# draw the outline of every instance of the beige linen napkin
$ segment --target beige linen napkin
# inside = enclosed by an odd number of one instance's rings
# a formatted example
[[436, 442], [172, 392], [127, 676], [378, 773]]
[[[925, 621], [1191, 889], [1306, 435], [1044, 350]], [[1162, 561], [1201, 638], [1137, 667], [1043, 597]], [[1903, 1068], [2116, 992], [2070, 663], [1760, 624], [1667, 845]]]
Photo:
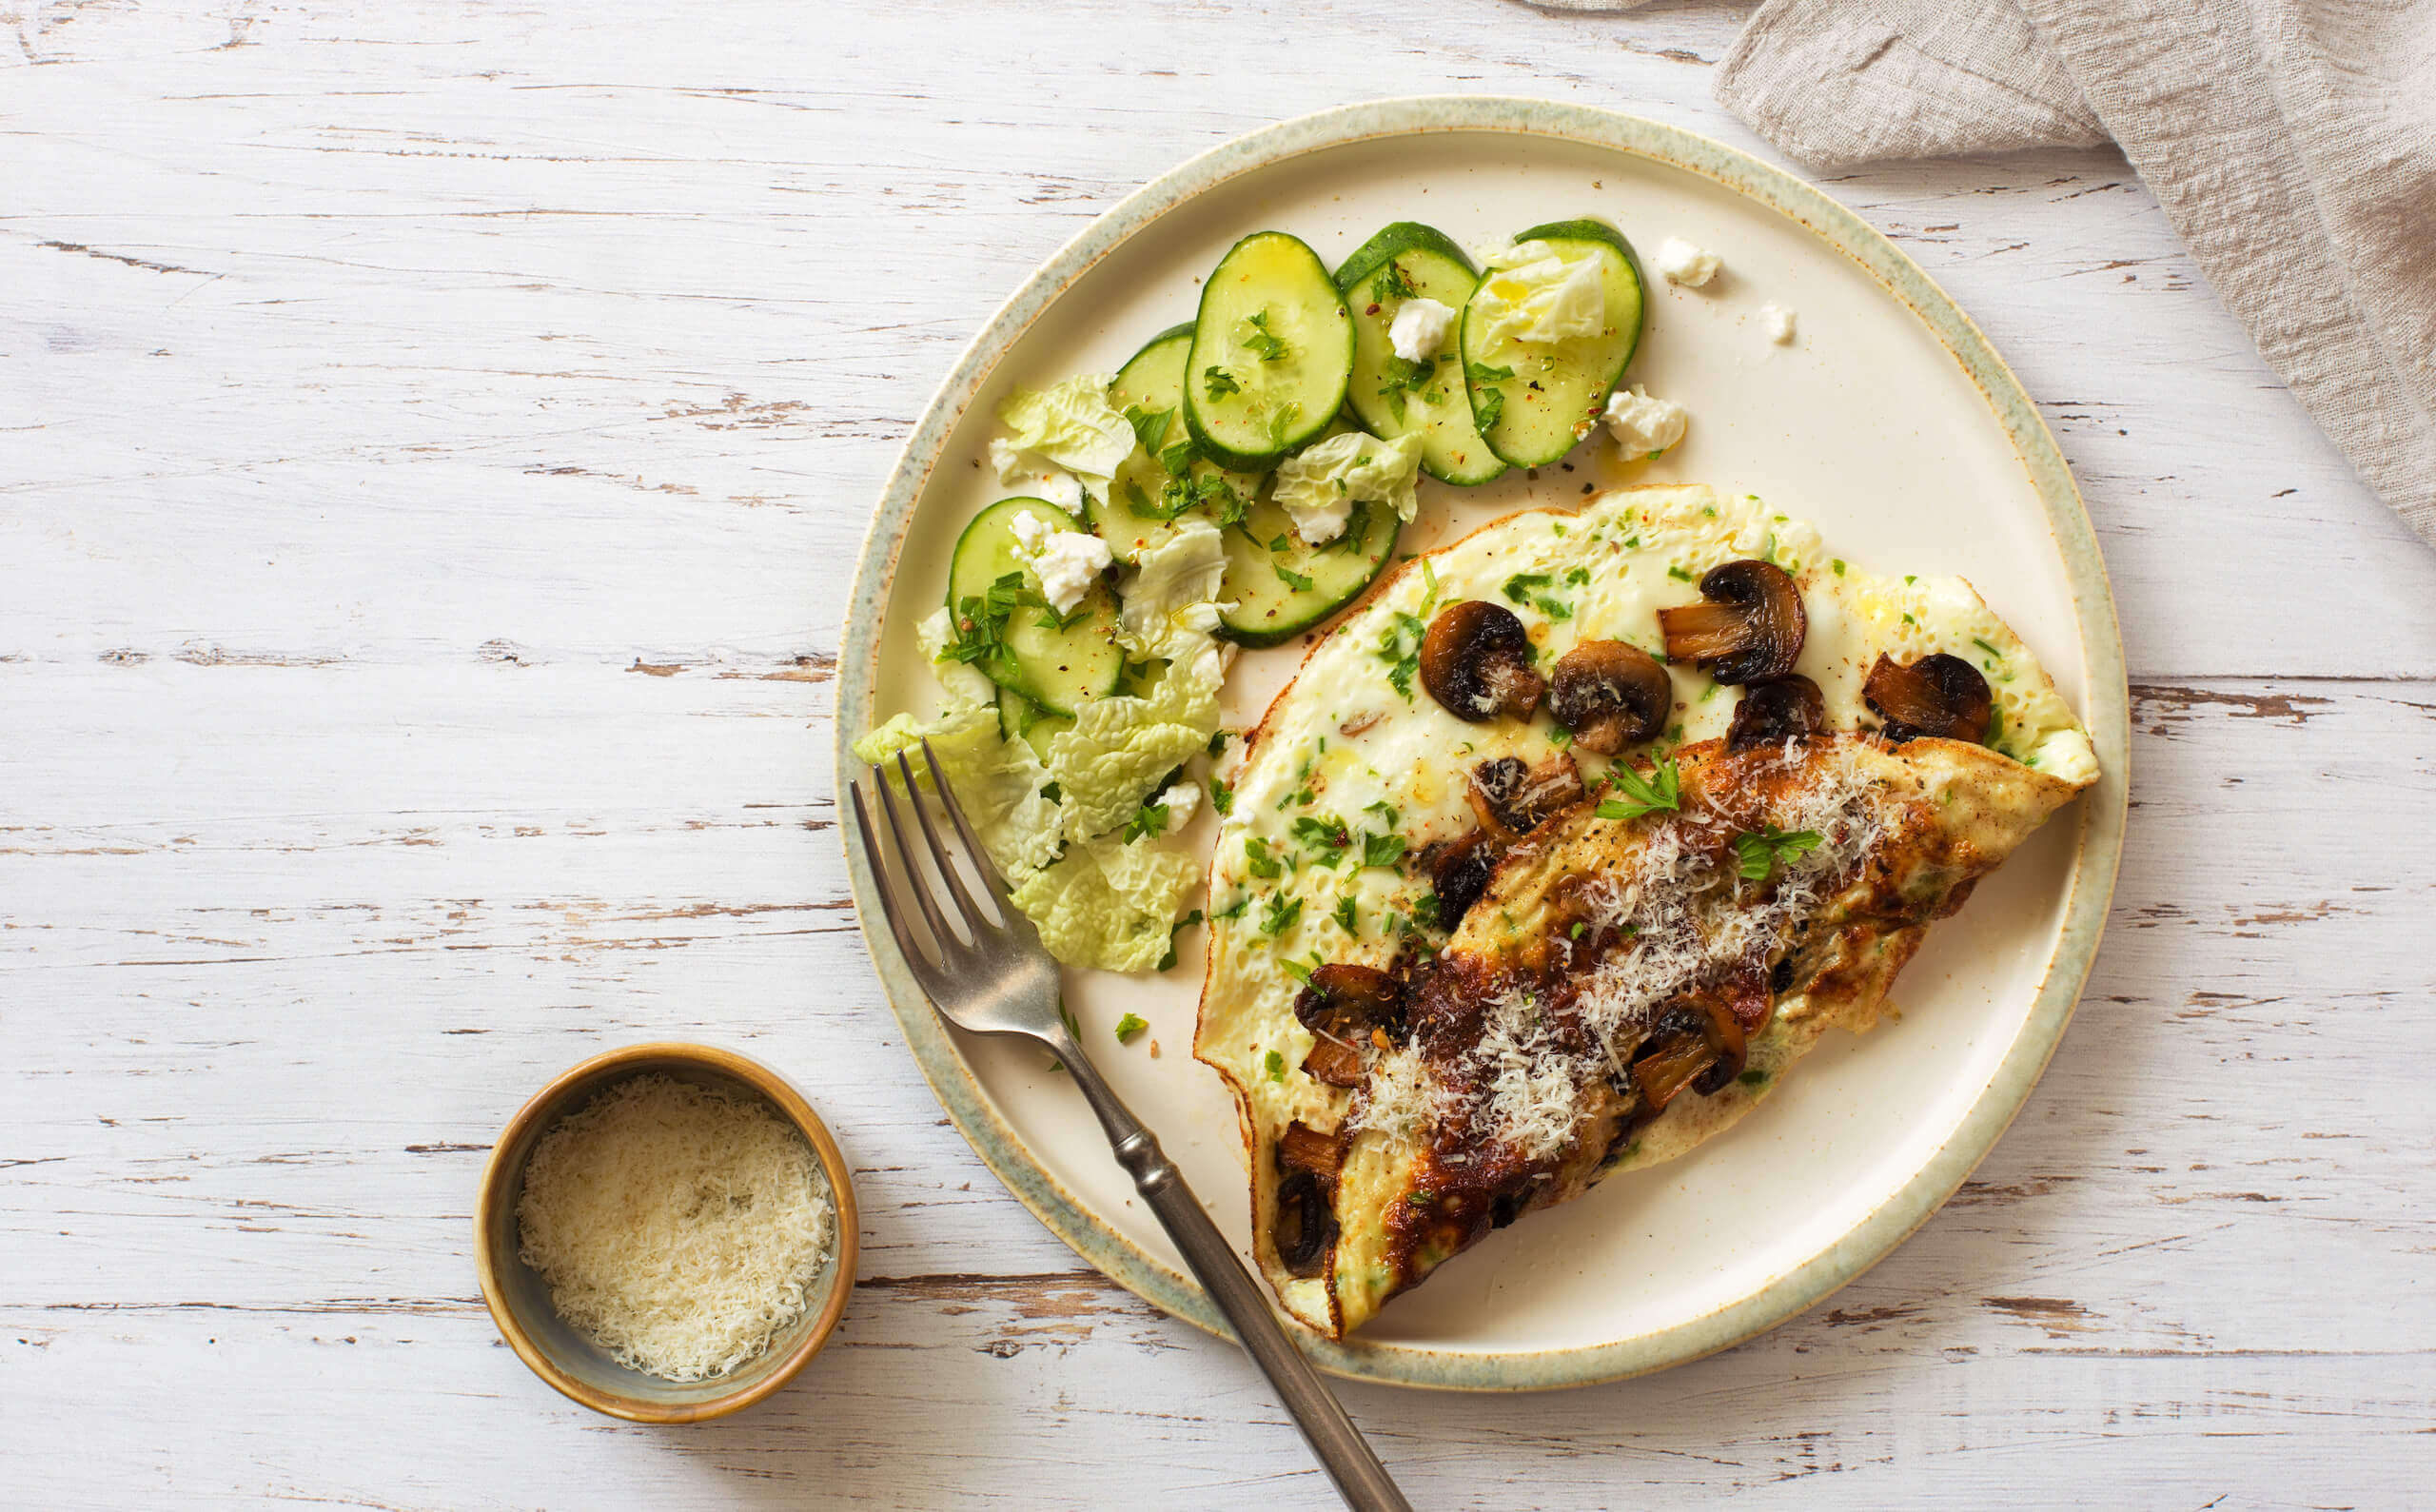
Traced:
[[2145, 180], [2215, 289], [2249, 329], [2262, 353], [2366, 479], [2420, 536], [2436, 544], [2436, 0], [1765, 0], [1730, 50], [1715, 85], [1719, 100], [1789, 153], [1814, 166], [2115, 140]]

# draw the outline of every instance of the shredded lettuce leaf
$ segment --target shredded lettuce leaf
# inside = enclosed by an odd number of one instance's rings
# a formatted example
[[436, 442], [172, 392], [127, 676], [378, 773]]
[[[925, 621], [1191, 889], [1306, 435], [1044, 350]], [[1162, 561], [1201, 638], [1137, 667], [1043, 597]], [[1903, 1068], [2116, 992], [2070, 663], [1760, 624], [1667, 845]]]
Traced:
[[1115, 639], [1136, 658], [1176, 658], [1186, 656], [1215, 630], [1219, 621], [1217, 599], [1226, 564], [1222, 531], [1208, 520], [1188, 518], [1177, 520], [1172, 537], [1142, 554], [1137, 564], [1120, 581], [1120, 623]]
[[970, 706], [952, 710], [927, 724], [907, 714], [898, 714], [853, 744], [857, 758], [879, 765], [894, 777], [894, 756], [904, 751], [921, 787], [932, 786], [918, 748], [927, 736], [977, 836], [1011, 887], [1016, 887], [1056, 860], [1061, 841], [1059, 807], [1043, 794], [1048, 776], [1028, 743], [1002, 739], [994, 706]]
[[1354, 502], [1383, 502], [1394, 508], [1400, 519], [1409, 523], [1417, 510], [1417, 479], [1424, 442], [1418, 432], [1386, 442], [1359, 431], [1348, 431], [1314, 443], [1280, 462], [1274, 477], [1272, 499], [1295, 520], [1297, 530], [1306, 542], [1317, 545], [1341, 536]]
[[1547, 242], [1535, 240], [1515, 245], [1488, 258], [1490, 270], [1474, 302], [1484, 322], [1483, 345], [1487, 349], [1517, 342], [1550, 344], [1597, 335], [1604, 328], [1605, 305], [1601, 257], [1593, 251], [1569, 260]]
[[1050, 738], [1048, 772], [1061, 788], [1065, 835], [1078, 841], [1106, 833], [1130, 818], [1152, 792], [1160, 789], [1167, 774], [1205, 749], [1218, 726], [1223, 658], [1217, 642], [1202, 636], [1143, 696], [1111, 696], [1082, 706], [1072, 727]]
[[1065, 380], [1043, 390], [1017, 390], [999, 406], [998, 416], [1012, 437], [992, 443], [990, 454], [1003, 482], [1012, 483], [1037, 468], [1025, 465], [1034, 456], [1072, 474], [1104, 500], [1116, 468], [1132, 453], [1137, 440], [1131, 424], [1108, 402], [1108, 375], [1084, 375]]
[[1070, 845], [1062, 860], [1031, 876], [1011, 894], [1012, 902], [1033, 921], [1047, 949], [1058, 959], [1071, 965], [1124, 972], [1154, 971], [1169, 950], [1172, 924], [1201, 875], [1200, 864], [1180, 851], [1148, 841], [1125, 843], [1111, 836]]

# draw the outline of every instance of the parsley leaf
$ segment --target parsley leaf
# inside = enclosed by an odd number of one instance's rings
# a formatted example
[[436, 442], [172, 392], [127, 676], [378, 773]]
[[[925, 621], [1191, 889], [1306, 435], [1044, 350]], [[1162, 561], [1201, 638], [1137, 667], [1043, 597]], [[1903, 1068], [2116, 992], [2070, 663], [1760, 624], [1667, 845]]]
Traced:
[[1609, 768], [1609, 781], [1626, 795], [1622, 798], [1607, 798], [1597, 805], [1597, 816], [1610, 820], [1627, 820], [1654, 812], [1680, 812], [1680, 767], [1672, 758], [1657, 764], [1646, 779], [1634, 769], [1621, 764]]
[[1363, 867], [1393, 868], [1397, 866], [1408, 848], [1408, 841], [1401, 835], [1373, 833], [1364, 835]]
[[1267, 433], [1272, 444], [1283, 448], [1287, 431], [1299, 416], [1301, 408], [1299, 403], [1289, 402], [1272, 411], [1267, 426]]
[[1798, 858], [1817, 847], [1823, 838], [1817, 831], [1785, 832], [1765, 824], [1760, 832], [1738, 835], [1734, 841], [1739, 875], [1746, 880], [1765, 881], [1784, 863]]
[[1348, 894], [1340, 898], [1331, 914], [1335, 922], [1350, 935], [1358, 935], [1356, 899]]
[[1417, 297], [1417, 288], [1407, 273], [1391, 259], [1373, 279], [1369, 290], [1373, 302], [1384, 303], [1391, 299], [1403, 300]]
[[1200, 454], [1198, 445], [1188, 436], [1158, 452], [1161, 467], [1172, 477], [1182, 477], [1189, 465]]
[[1399, 611], [1389, 627], [1383, 633], [1374, 656], [1389, 667], [1388, 681], [1409, 702], [1412, 697], [1412, 683], [1418, 670], [1420, 648], [1428, 625], [1420, 617]]
[[1273, 563], [1273, 570], [1276, 576], [1291, 589], [1299, 593], [1311, 591], [1315, 583], [1310, 577], [1292, 572], [1282, 564]]
[[1235, 800], [1233, 784], [1213, 778], [1208, 785], [1210, 802], [1217, 813], [1223, 816], [1230, 814]]
[[1275, 1050], [1271, 1050], [1267, 1052], [1265, 1059], [1265, 1070], [1267, 1079], [1272, 1082], [1282, 1083], [1285, 1077], [1286, 1062], [1281, 1052]]
[[1253, 351], [1265, 363], [1282, 361], [1287, 350], [1286, 344], [1267, 328], [1268, 311], [1263, 310], [1247, 317], [1247, 323], [1252, 328], [1251, 334], [1239, 339], [1238, 344]]
[[996, 579], [983, 595], [967, 595], [959, 600], [955, 615], [954, 637], [942, 651], [944, 658], [1012, 677], [1017, 670], [1013, 652], [1004, 639], [1008, 620], [1019, 607], [1036, 607], [1048, 612], [1048, 602], [1036, 592], [1028, 587], [1024, 573], [1015, 570]]
[[1352, 844], [1351, 835], [1342, 820], [1306, 815], [1295, 818], [1290, 830], [1297, 841], [1319, 852], [1318, 864], [1333, 868]]
[[1470, 362], [1465, 364], [1466, 377], [1472, 383], [1484, 384], [1510, 380], [1516, 376], [1512, 367], [1495, 367], [1477, 362]]
[[1274, 893], [1267, 900], [1260, 925], [1263, 933], [1277, 935], [1293, 927], [1300, 917], [1304, 904], [1301, 898], [1288, 898], [1280, 893]]
[[1170, 818], [1170, 812], [1163, 801], [1152, 801], [1140, 806], [1135, 814], [1125, 825], [1123, 838], [1127, 843], [1166, 834]]
[[1123, 413], [1134, 431], [1139, 445], [1146, 454], [1157, 453], [1159, 441], [1166, 433], [1176, 413], [1174, 406], [1153, 412], [1138, 404], [1127, 406]]
[[1472, 396], [1476, 426], [1483, 434], [1497, 426], [1502, 416], [1505, 401], [1503, 391], [1491, 388], [1476, 391]]
[[1245, 837], [1244, 845], [1248, 874], [1257, 878], [1276, 878], [1282, 874], [1282, 864], [1270, 854], [1266, 841], [1258, 835]]
[[1241, 391], [1241, 386], [1234, 378], [1222, 367], [1212, 365], [1205, 368], [1204, 376], [1207, 397], [1213, 401]]

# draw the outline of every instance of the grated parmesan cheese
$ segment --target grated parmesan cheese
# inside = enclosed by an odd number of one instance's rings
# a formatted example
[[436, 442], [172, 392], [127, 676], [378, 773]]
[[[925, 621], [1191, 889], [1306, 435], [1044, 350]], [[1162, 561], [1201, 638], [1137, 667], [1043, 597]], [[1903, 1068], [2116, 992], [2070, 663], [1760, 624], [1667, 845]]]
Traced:
[[754, 1358], [806, 1309], [806, 1291], [831, 1249], [832, 1206], [815, 1154], [802, 1135], [761, 1102], [658, 1074], [628, 1079], [555, 1126], [533, 1149], [517, 1211], [522, 1258], [548, 1284], [555, 1310], [623, 1365], [672, 1381], [690, 1382], [718, 1376]]
[[[1584, 894], [1601, 923], [1622, 931], [1630, 942], [1602, 960], [1580, 988], [1576, 1007], [1609, 1072], [1623, 1075], [1623, 1058], [1670, 1000], [1736, 961], [1771, 956], [1783, 949], [1795, 923], [1819, 907], [1830, 885], [1846, 874], [1885, 836], [1890, 819], [1873, 777], [1853, 764], [1820, 761], [1765, 815], [1734, 816], [1693, 811], [1649, 824], [1629, 865], [1595, 883]], [[1554, 1156], [1575, 1137], [1582, 1094], [1599, 1066], [1592, 1056], [1567, 1050], [1550, 1031], [1527, 990], [1511, 989], [1486, 1005], [1480, 1040], [1465, 1055], [1459, 1079], [1483, 1089], [1470, 1115], [1475, 1128], [1534, 1162]], [[1781, 866], [1770, 896], [1755, 899], [1711, 844], [1692, 843], [1703, 830], [1711, 840], [1755, 826], [1763, 818], [1782, 831], [1817, 833], [1821, 842]], [[1777, 760], [1798, 764], [1798, 746], [1790, 742]]]

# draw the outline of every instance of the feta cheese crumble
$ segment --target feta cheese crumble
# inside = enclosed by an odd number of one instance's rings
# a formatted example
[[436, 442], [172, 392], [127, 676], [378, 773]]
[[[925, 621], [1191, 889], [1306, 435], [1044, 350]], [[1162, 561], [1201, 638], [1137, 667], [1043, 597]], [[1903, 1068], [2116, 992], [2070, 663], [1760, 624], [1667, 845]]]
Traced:
[[1024, 509], [1009, 524], [1017, 541], [1017, 555], [1038, 577], [1043, 596], [1058, 615], [1070, 614], [1113, 560], [1109, 546], [1097, 537], [1074, 531], [1054, 530], [1037, 515]]
[[1658, 254], [1657, 265], [1661, 274], [1668, 282], [1686, 286], [1696, 287], [1707, 285], [1722, 267], [1719, 256], [1681, 238], [1669, 236], [1662, 244]]
[[1687, 431], [1688, 410], [1674, 402], [1648, 395], [1644, 385], [1635, 384], [1628, 390], [1619, 388], [1611, 396], [1601, 417], [1626, 457], [1635, 458], [1656, 455], [1680, 442]]
[[1396, 312], [1389, 328], [1389, 340], [1396, 356], [1407, 362], [1424, 362], [1434, 356], [1454, 325], [1457, 312], [1451, 307], [1426, 296], [1406, 299]]
[[1796, 312], [1774, 304], [1766, 304], [1759, 312], [1763, 329], [1771, 343], [1780, 345], [1792, 344], [1796, 334]]
[[1170, 832], [1180, 830], [1189, 823], [1199, 803], [1202, 794], [1198, 784], [1188, 781], [1168, 787], [1158, 800], [1168, 811], [1168, 827]]

